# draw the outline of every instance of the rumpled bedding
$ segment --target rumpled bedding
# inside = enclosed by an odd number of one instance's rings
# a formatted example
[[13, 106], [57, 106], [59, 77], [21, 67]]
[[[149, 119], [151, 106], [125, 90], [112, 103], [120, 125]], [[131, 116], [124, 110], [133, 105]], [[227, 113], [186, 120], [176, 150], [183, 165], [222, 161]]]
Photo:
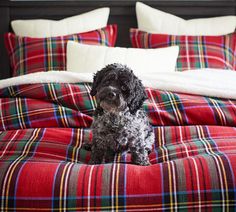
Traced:
[[[171, 91], [166, 89], [162, 90], [148, 86], [146, 88], [148, 98], [143, 106], [155, 131], [155, 142], [153, 150], [149, 156], [152, 165], [146, 167], [131, 164], [130, 153], [116, 155], [114, 163], [97, 165], [87, 165], [90, 158], [90, 152], [81, 148], [83, 142], [91, 142], [92, 136], [90, 128], [93, 119], [92, 115], [96, 105], [96, 99], [90, 95], [91, 83], [83, 81], [73, 82], [36, 82], [32, 83], [21, 83], [17, 85], [2, 86], [0, 90], [0, 211], [201, 211], [236, 211], [236, 101], [234, 97], [226, 98], [185, 93]], [[0, 85], [6, 81], [0, 81]]]

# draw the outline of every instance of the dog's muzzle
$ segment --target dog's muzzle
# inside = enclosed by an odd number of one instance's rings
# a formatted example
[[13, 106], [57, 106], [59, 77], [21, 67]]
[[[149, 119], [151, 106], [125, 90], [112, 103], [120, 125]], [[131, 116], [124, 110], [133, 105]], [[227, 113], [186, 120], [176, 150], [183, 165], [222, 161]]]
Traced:
[[105, 87], [99, 90], [96, 96], [97, 98], [97, 100], [100, 105], [105, 111], [112, 112], [117, 112], [123, 110], [124, 105], [125, 103], [123, 99], [122, 95], [117, 88], [110, 86], [106, 87]]

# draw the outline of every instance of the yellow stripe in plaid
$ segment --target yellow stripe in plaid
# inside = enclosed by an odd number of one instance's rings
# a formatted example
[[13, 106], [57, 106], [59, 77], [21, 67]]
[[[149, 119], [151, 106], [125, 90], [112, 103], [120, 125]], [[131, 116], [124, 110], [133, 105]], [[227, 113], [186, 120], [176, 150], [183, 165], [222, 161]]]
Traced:
[[[225, 55], [225, 59], [229, 65], [230, 63], [230, 54], [228, 49], [224, 51]], [[225, 46], [230, 46], [230, 38], [231, 37], [227, 36], [225, 38]]]
[[183, 125], [183, 121], [182, 118], [180, 110], [179, 112], [178, 104], [175, 97], [174, 98], [174, 94], [170, 92], [166, 92], [169, 98], [171, 107], [173, 108], [173, 111], [176, 117], [178, 124], [179, 125]]
[[199, 60], [200, 64], [199, 64], [201, 68], [205, 68], [205, 61], [204, 60], [205, 56], [203, 46], [204, 48], [203, 41], [203, 40], [201, 36], [199, 36], [197, 37], [198, 41], [199, 45], [198, 44], [199, 56]]
[[157, 128], [158, 132], [158, 137], [159, 145], [158, 149], [162, 151], [161, 156], [162, 154], [162, 161], [164, 162], [169, 161], [169, 157], [168, 150], [166, 146], [163, 128], [162, 127], [158, 127], [160, 128]]
[[17, 95], [17, 92], [16, 94], [12, 86], [7, 88], [9, 89], [8, 90], [11, 96], [13, 96], [13, 97]]
[[144, 35], [144, 39], [142, 40], [146, 43], [144, 43], [145, 48], [148, 48], [149, 44], [148, 45], [149, 38], [148, 40], [149, 34], [148, 33]]
[[172, 188], [173, 186], [173, 192], [171, 193], [172, 195], [169, 196], [172, 196], [173, 194], [173, 200], [174, 200], [173, 205], [173, 210], [177, 211], [176, 210], [178, 209], [178, 205], [177, 190], [177, 181], [176, 172], [175, 165], [173, 161], [170, 161], [172, 172], [173, 182], [172, 186], [173, 184]]
[[22, 102], [20, 97], [17, 102], [17, 109], [19, 109], [18, 116], [19, 114], [19, 121], [23, 129], [26, 129], [26, 127], [24, 119], [24, 114], [22, 108]]
[[217, 101], [211, 98], [209, 98], [211, 102], [212, 102], [215, 107], [216, 111], [217, 111], [220, 118], [220, 119], [222, 126], [226, 125], [226, 119], [222, 110]]
[[64, 167], [60, 181], [60, 191], [59, 208], [59, 212], [65, 211], [66, 209], [66, 198], [65, 198], [67, 195], [67, 181], [69, 174], [70, 171], [72, 166], [73, 166], [73, 163], [66, 163], [65, 167]]
[[68, 122], [64, 107], [60, 107], [62, 106], [58, 107], [60, 113], [61, 119], [62, 122], [64, 127], [69, 127], [70, 126]]
[[72, 155], [71, 162], [78, 162], [77, 154], [76, 153], [78, 149], [79, 145], [80, 147], [82, 143], [81, 142], [81, 136], [82, 132], [81, 134], [80, 130], [78, 130], [74, 132], [78, 132], [76, 134], [76, 139], [75, 144], [72, 151]]
[[116, 186], [115, 192], [116, 190], [116, 211], [118, 211], [119, 207], [119, 178], [120, 166], [119, 161], [120, 163], [120, 154], [116, 157], [118, 157], [117, 160], [118, 162], [116, 172], [116, 185], [115, 188]]
[[169, 191], [168, 192], [170, 193], [169, 198], [170, 196], [170, 201], [169, 199], [170, 203], [169, 202], [170, 205], [170, 211], [172, 212], [173, 210], [173, 203], [174, 205], [173, 201], [172, 192], [173, 192], [172, 187], [172, 174], [171, 167], [171, 163], [166, 164], [168, 165], [168, 172], [169, 186]]
[[97, 33], [101, 36], [99, 36], [101, 39], [100, 43], [103, 45], [105, 45], [105, 38], [106, 36], [104, 32], [102, 31], [97, 31]]
[[45, 56], [47, 60], [48, 64], [48, 70], [52, 70], [53, 68], [53, 64], [52, 49], [53, 49], [52, 46], [52, 42], [51, 38], [47, 38], [46, 40], [48, 41], [46, 41], [47, 47], [47, 54]]

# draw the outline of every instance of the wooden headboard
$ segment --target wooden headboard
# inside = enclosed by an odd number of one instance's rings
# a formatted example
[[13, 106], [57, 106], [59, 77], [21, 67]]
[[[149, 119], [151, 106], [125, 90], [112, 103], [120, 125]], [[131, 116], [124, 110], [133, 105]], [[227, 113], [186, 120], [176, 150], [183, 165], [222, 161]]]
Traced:
[[[10, 77], [10, 71], [8, 57], [4, 45], [3, 34], [6, 32], [11, 31], [10, 24], [11, 20], [20, 19], [33, 19], [37, 18], [54, 19], [59, 19], [89, 11], [93, 9], [106, 6], [111, 8], [109, 23], [116, 23], [118, 26], [118, 37], [116, 46], [121, 46], [130, 47], [129, 28], [137, 26], [135, 12], [135, 0], [90, 0], [35, 0], [0, 0], [0, 79]], [[193, 18], [208, 17], [231, 15], [236, 15], [236, 0], [158, 0], [143, 0], [141, 1], [151, 6], [187, 19]]]

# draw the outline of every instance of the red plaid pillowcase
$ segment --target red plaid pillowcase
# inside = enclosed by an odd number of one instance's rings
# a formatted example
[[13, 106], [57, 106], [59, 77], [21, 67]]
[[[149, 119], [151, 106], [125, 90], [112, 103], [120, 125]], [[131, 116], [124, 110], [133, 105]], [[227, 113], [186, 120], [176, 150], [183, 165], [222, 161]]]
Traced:
[[180, 47], [179, 55], [177, 61], [177, 65], [176, 67], [177, 71], [182, 71], [191, 69], [212, 68], [225, 69], [229, 69], [236, 70], [236, 33], [226, 35], [218, 36], [186, 36], [159, 34], [154, 34], [141, 31], [137, 29], [131, 29], [130, 34], [132, 46], [138, 48], [158, 48], [176, 45]]
[[64, 36], [41, 38], [21, 37], [16, 35], [12, 33], [5, 33], [5, 44], [10, 58], [10, 62], [12, 70], [12, 75], [17, 76], [31, 73], [38, 72], [53, 70], [66, 70], [66, 45], [68, 40], [73, 40], [82, 43], [96, 45], [114, 46], [115, 44], [117, 33], [117, 25], [108, 25], [107, 27], [100, 29], [88, 32], [70, 35]]

